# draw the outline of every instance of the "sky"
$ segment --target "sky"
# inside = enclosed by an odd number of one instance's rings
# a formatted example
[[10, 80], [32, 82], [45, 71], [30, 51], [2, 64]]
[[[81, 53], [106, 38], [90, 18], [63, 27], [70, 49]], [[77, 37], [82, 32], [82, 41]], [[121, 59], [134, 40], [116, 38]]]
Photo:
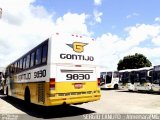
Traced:
[[102, 69], [107, 71], [112, 70], [116, 70], [118, 61], [127, 55], [132, 55], [136, 53], [140, 53], [145, 55], [152, 63], [153, 66], [160, 64], [160, 0], [0, 0], [0, 6], [3, 10], [2, 12], [2, 16], [0, 20], [0, 66], [4, 67], [44, 40], [50, 36], [54, 32], [65, 32], [73, 34], [78, 34], [93, 37], [98, 47], [97, 53], [99, 54], [99, 60], [98, 64]]

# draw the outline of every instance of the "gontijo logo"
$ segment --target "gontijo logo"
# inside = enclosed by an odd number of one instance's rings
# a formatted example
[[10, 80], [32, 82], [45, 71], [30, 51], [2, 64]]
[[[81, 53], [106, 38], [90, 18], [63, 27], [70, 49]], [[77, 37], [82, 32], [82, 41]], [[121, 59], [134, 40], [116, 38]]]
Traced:
[[[88, 56], [80, 54], [73, 54], [67, 53], [69, 54], [63, 53], [61, 53], [60, 56], [61, 59], [75, 60], [90, 61], [94, 61], [94, 57], [92, 56]], [[73, 51], [77, 52], [78, 53], [82, 53], [84, 50], [84, 46], [88, 45], [88, 43], [76, 42], [71, 43], [73, 44], [65, 44], [67, 45], [73, 49]]]
[[88, 43], [76, 42], [71, 43], [73, 44], [66, 44], [70, 47], [74, 49], [72, 50], [78, 53], [80, 53], [84, 51], [84, 46], [88, 45]]

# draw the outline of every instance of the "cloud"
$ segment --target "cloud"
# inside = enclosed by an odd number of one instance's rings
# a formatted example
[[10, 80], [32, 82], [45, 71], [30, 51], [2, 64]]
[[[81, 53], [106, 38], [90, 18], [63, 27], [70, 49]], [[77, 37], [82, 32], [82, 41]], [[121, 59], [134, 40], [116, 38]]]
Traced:
[[102, 12], [98, 12], [97, 10], [94, 10], [93, 15], [94, 15], [94, 19], [97, 23], [101, 23], [102, 20], [101, 17], [103, 14]]
[[141, 14], [136, 13], [132, 13], [132, 14], [126, 16], [127, 20], [128, 19], [139, 16]]
[[[154, 24], [151, 25], [147, 24], [141, 24], [137, 25], [125, 28], [125, 31], [127, 35], [125, 38], [109, 33], [104, 34], [97, 38], [96, 41], [99, 47], [99, 53], [100, 59], [99, 64], [104, 67], [105, 67], [109, 70], [116, 70], [118, 61], [124, 57], [124, 56], [137, 53], [141, 53], [145, 55], [153, 64], [153, 65], [160, 64], [160, 62], [156, 59], [160, 59], [159, 50], [160, 52], [160, 25]], [[155, 46], [157, 46], [153, 48], [140, 46], [142, 45], [140, 44], [143, 43], [148, 42], [149, 40], [151, 44]]]
[[85, 35], [91, 35], [89, 34], [93, 33], [88, 31], [86, 23], [87, 15], [83, 13], [81, 14], [71, 13], [67, 13], [63, 15], [63, 16], [56, 19], [54, 16], [57, 12], [50, 13], [42, 6], [36, 6], [32, 4], [32, 3], [36, 2], [33, 0], [3, 0], [5, 1], [0, 1], [0, 4], [3, 10], [3, 16], [0, 20], [0, 34], [1, 32], [0, 39], [0, 66], [4, 67], [5, 66], [15, 60], [26, 52], [34, 47], [46, 39], [51, 36], [52, 33], [56, 32], [60, 32], [77, 33]]
[[158, 35], [152, 38], [152, 42], [155, 44], [153, 45], [160, 46], [160, 35]]
[[80, 14], [76, 14], [69, 13], [65, 14], [63, 17], [59, 17], [56, 21], [56, 23], [55, 30], [59, 32], [67, 32], [79, 34], [91, 35], [91, 32], [88, 31], [86, 23], [86, 20], [88, 17], [89, 16], [83, 13], [79, 15]]
[[[95, 25], [97, 23], [101, 23], [102, 20], [101, 17], [103, 14], [104, 13], [97, 11], [99, 10], [95, 10], [93, 11], [94, 21], [92, 21], [91, 20], [90, 25]], [[102, 0], [94, 0], [94, 5], [96, 6], [100, 6], [102, 4]]]
[[[84, 13], [79, 14], [75, 13], [71, 13], [69, 12], [58, 18], [55, 17], [56, 12], [50, 13], [42, 6], [36, 6], [32, 4], [34, 0], [4, 0], [0, 2], [1, 6], [3, 9], [3, 16], [0, 20], [0, 34], [1, 32], [0, 39], [0, 66], [4, 66], [15, 60], [29, 50], [50, 36], [53, 32], [66, 32], [86, 35], [90, 36], [93, 32], [88, 30], [88, 27], [86, 22], [89, 16]], [[108, 69], [106, 70], [116, 70], [118, 61], [126, 55], [137, 53], [141, 53], [148, 57], [154, 65], [159, 64], [160, 54], [159, 56], [160, 46], [160, 24], [136, 24], [138, 25], [128, 27], [124, 29], [125, 31], [126, 37], [122, 37], [111, 33], [105, 33], [97, 37], [96, 42], [98, 46], [97, 53], [95, 53], [99, 55], [99, 65]], [[102, 22], [101, 18], [104, 13], [94, 10], [94, 20], [98, 23]], [[151, 44], [155, 46], [154, 48], [146, 47], [142, 47], [141, 44], [146, 42], [150, 41]], [[155, 18], [156, 22], [158, 19]]]
[[160, 22], [160, 17], [156, 17], [155, 20], [156, 22]]
[[46, 18], [51, 17], [49, 18], [55, 17], [53, 16], [57, 13], [53, 12], [52, 14], [48, 13], [44, 7], [42, 6], [32, 6], [31, 4], [30, 11], [33, 15], [34, 17], [44, 19], [42, 18], [48, 17]]
[[94, 5], [98, 6], [102, 4], [102, 0], [94, 0]]
[[158, 30], [160, 30], [160, 26], [158, 25], [151, 25], [141, 24], [137, 24], [137, 25], [131, 27], [127, 27], [125, 30], [128, 32], [128, 37], [125, 39], [130, 43], [132, 43], [132, 45], [138, 45], [139, 43], [144, 41], [148, 39], [152, 39], [156, 37], [158, 34], [159, 36], [160, 31]]

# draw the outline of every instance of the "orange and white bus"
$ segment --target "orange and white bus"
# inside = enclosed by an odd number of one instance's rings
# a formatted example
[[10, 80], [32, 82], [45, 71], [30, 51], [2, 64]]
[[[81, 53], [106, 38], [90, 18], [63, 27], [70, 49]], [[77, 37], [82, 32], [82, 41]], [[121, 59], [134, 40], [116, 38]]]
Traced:
[[98, 75], [96, 71], [97, 67], [96, 62], [96, 57], [94, 56], [95, 46], [95, 42], [91, 38], [83, 36], [65, 34], [55, 33], [49, 38], [34, 48], [12, 63], [6, 67], [6, 83], [4, 89], [4, 94], [18, 98], [26, 101], [26, 103], [32, 103], [45, 106], [50, 106], [66, 104], [77, 104], [89, 102], [99, 100], [101, 96], [100, 91], [100, 79], [98, 79]]

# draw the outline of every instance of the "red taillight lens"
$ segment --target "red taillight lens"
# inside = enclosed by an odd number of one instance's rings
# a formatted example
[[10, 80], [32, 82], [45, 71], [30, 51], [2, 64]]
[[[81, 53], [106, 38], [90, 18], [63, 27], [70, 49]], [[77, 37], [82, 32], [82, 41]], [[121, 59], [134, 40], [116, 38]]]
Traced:
[[55, 88], [55, 78], [50, 78], [50, 90], [54, 90]]
[[98, 78], [97, 81], [97, 85], [100, 86], [100, 78]]

